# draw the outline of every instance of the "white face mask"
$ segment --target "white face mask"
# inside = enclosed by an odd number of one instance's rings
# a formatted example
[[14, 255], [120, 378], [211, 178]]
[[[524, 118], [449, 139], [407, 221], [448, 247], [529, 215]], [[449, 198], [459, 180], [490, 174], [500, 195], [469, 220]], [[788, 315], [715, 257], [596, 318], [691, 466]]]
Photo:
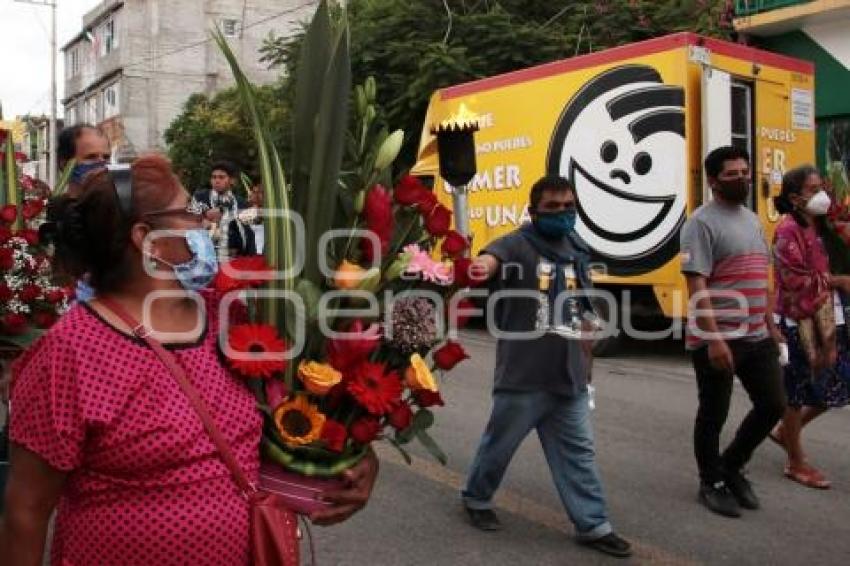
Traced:
[[827, 214], [831, 204], [831, 200], [828, 194], [823, 190], [821, 190], [811, 197], [805, 206], [805, 211], [810, 214], [816, 216], [822, 216]]

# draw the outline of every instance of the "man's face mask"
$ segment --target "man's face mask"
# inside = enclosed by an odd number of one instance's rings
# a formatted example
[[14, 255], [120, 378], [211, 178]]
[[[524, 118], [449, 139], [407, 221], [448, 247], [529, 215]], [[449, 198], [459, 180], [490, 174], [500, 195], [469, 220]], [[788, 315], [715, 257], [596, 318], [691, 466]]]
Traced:
[[745, 202], [749, 193], [749, 179], [745, 178], [738, 178], [727, 180], [719, 180], [715, 188], [724, 200], [734, 204], [741, 204]]
[[89, 162], [76, 164], [71, 172], [70, 181], [76, 184], [80, 184], [87, 173], [97, 169], [102, 168], [106, 165], [106, 161], [98, 161]]
[[542, 213], [538, 213], [533, 221], [535, 228], [544, 236], [548, 238], [560, 238], [569, 234], [574, 230], [577, 214], [575, 208], [556, 212]]
[[176, 278], [186, 290], [197, 291], [206, 288], [215, 276], [218, 270], [218, 262], [215, 247], [206, 229], [199, 228], [186, 231], [185, 236], [187, 245], [192, 255], [190, 259], [183, 263], [173, 264], [158, 257], [150, 256], [155, 260], [171, 267], [174, 272]]

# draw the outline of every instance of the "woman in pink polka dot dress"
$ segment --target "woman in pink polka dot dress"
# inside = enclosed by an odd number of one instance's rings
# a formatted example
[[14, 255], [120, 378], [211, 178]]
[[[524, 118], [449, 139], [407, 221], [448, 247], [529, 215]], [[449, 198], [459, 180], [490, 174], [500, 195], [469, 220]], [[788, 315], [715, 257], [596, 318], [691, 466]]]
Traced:
[[[183, 392], [153, 351], [96, 299], [76, 305], [14, 364], [11, 400], [12, 461], [0, 547], [3, 565], [41, 565], [49, 517], [57, 509], [51, 549], [51, 563], [60, 566], [115, 565], [250, 565], [248, 506]], [[221, 362], [216, 344], [219, 324], [217, 300], [205, 291], [198, 302], [182, 290], [201, 287], [213, 275], [215, 262], [204, 256], [201, 218], [188, 210], [189, 198], [163, 157], [141, 157], [133, 166], [131, 198], [123, 204], [111, 177], [103, 170], [89, 174], [78, 190], [57, 200], [51, 207], [57, 260], [75, 277], [87, 272], [98, 295], [116, 301], [138, 320], [143, 320], [143, 302], [154, 291], [170, 292], [150, 304], [147, 327], [172, 351], [209, 407], [246, 473], [257, 478], [262, 421], [250, 392]], [[365, 505], [378, 469], [372, 454], [351, 471], [347, 488], [324, 495], [336, 505], [311, 518], [326, 525], [343, 520]], [[154, 236], [148, 249], [143, 244], [154, 230], [176, 230], [163, 237]]]

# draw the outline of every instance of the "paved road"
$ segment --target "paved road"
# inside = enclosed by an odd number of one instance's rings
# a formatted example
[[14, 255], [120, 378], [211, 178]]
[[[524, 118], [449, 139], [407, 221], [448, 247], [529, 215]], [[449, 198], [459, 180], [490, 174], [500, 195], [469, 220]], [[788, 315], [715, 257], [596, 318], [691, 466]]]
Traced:
[[[595, 380], [597, 388], [596, 433], [599, 460], [616, 528], [635, 543], [637, 552], [632, 564], [845, 564], [850, 558], [850, 410], [827, 414], [807, 432], [811, 457], [835, 482], [832, 491], [810, 491], [782, 478], [783, 454], [774, 445], [764, 444], [749, 467], [764, 508], [735, 521], [711, 515], [696, 503], [696, 483], [691, 444], [692, 419], [695, 412], [695, 389], [688, 361], [677, 343], [630, 344], [620, 358], [597, 361]], [[494, 347], [487, 334], [471, 332], [463, 340], [473, 357], [449, 376], [442, 387], [447, 406], [440, 410], [434, 434], [449, 456], [449, 465], [443, 468], [419, 449], [413, 467], [407, 465], [389, 448], [381, 450], [382, 469], [378, 487], [368, 508], [346, 524], [328, 529], [314, 529], [319, 565], [509, 565], [604, 564], [615, 562], [574, 544], [536, 437], [531, 435], [519, 450], [506, 476], [498, 503], [507, 529], [500, 534], [479, 533], [466, 524], [458, 499], [458, 491], [489, 412]], [[738, 423], [749, 405], [744, 391], [736, 387], [730, 422]], [[724, 435], [728, 439], [734, 429], [729, 426]]]

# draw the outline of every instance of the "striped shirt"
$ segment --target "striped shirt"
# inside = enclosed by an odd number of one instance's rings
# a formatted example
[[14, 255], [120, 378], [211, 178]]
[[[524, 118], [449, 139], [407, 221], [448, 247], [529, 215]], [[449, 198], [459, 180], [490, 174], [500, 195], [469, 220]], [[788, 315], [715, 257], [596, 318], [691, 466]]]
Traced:
[[[742, 206], [730, 206], [713, 201], [698, 208], [684, 225], [681, 235], [681, 269], [683, 273], [704, 275], [707, 280], [707, 291], [719, 332], [725, 340], [742, 339], [752, 341], [764, 339], [769, 335], [765, 319], [768, 306], [769, 250], [760, 221], [754, 213]], [[692, 296], [689, 306], [686, 342], [686, 348], [691, 350], [703, 347], [705, 334], [697, 325], [696, 299]]]

